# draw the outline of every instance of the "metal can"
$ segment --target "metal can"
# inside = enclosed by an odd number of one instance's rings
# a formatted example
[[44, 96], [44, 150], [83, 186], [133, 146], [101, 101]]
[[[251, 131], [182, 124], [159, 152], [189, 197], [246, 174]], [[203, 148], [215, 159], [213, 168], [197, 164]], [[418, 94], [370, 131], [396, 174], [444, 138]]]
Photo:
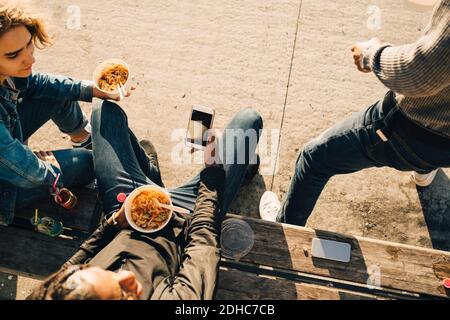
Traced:
[[61, 222], [49, 217], [38, 218], [36, 222], [35, 216], [34, 217], [30, 219], [32, 225], [35, 226], [36, 230], [41, 233], [51, 237], [57, 237], [63, 233], [63, 225]]

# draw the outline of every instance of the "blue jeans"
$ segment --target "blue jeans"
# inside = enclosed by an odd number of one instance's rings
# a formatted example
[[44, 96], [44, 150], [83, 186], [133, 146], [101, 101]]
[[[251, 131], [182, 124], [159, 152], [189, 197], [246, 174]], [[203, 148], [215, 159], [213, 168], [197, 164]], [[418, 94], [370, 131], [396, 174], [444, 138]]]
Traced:
[[[323, 189], [330, 178], [335, 175], [353, 173], [367, 168], [387, 166], [402, 171], [416, 171], [422, 173], [426, 173], [441, 167], [450, 167], [450, 150], [432, 145], [411, 137], [403, 127], [399, 126], [392, 128], [392, 119], [397, 112], [401, 112], [396, 105], [392, 105], [389, 112], [383, 114], [383, 99], [365, 110], [358, 112], [327, 130], [320, 136], [307, 144], [299, 156], [289, 189], [283, 201], [282, 207], [277, 218], [278, 222], [303, 226], [305, 225]], [[386, 130], [389, 127], [392, 132], [387, 142], [383, 141], [377, 133], [377, 130]]]
[[[75, 134], [80, 132], [88, 123], [88, 119], [81, 109], [78, 102], [65, 100], [45, 99], [24, 99], [18, 106], [18, 112], [22, 128], [23, 140], [25, 141], [47, 122], [51, 119], [58, 127], [63, 132], [69, 134]], [[83, 186], [88, 184], [94, 180], [93, 159], [91, 151], [84, 149], [56, 150], [54, 154], [61, 167], [65, 187]], [[44, 186], [39, 188], [27, 189], [19, 188], [16, 203], [16, 207], [24, 207], [45, 199], [50, 199], [49, 187]]]
[[[129, 194], [135, 189], [144, 185], [157, 185], [164, 187], [160, 174], [159, 169], [150, 164], [146, 154], [133, 132], [129, 129], [126, 114], [117, 104], [107, 101], [98, 101], [94, 103], [91, 121], [95, 172], [105, 213], [108, 214], [118, 210], [121, 205], [117, 200], [117, 194], [122, 193]], [[256, 144], [248, 143], [247, 139], [236, 139], [231, 135], [226, 135], [233, 130], [226, 130], [218, 144], [224, 147], [223, 155], [233, 152], [237, 155], [239, 151], [245, 150], [245, 161], [238, 161], [231, 163], [224, 163], [225, 176], [226, 182], [222, 211], [226, 212], [244, 180], [246, 171], [249, 164], [256, 159], [255, 155], [256, 147], [263, 125], [260, 115], [252, 109], [244, 109], [237, 114], [228, 125], [226, 129], [240, 129], [244, 130], [253, 129], [257, 134]], [[197, 199], [200, 176], [198, 175], [181, 187], [171, 189], [167, 189], [171, 196], [174, 205], [193, 211]], [[227, 139], [233, 141], [227, 144]]]

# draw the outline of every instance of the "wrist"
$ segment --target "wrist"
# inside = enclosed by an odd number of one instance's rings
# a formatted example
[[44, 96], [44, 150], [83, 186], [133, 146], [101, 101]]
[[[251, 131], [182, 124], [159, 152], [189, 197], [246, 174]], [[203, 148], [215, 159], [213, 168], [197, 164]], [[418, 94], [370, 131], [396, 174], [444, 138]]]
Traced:
[[94, 96], [94, 92], [95, 88], [94, 82], [89, 80], [82, 80], [81, 82], [80, 95], [79, 99], [80, 101], [91, 102]]

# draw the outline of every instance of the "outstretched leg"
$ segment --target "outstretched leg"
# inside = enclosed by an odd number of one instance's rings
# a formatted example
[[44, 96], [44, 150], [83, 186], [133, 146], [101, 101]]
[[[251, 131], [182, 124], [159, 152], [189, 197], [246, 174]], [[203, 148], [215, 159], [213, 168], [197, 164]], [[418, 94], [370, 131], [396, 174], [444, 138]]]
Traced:
[[[246, 171], [249, 165], [256, 163], [256, 149], [263, 126], [263, 122], [261, 117], [254, 109], [243, 109], [236, 114], [224, 131], [222, 137], [218, 140], [219, 152], [225, 171], [225, 191], [223, 199], [223, 206], [222, 211], [226, 214], [232, 201], [236, 195], [245, 177]], [[199, 174], [196, 177], [186, 184], [178, 188], [170, 190], [174, 203], [193, 211], [198, 194]]]

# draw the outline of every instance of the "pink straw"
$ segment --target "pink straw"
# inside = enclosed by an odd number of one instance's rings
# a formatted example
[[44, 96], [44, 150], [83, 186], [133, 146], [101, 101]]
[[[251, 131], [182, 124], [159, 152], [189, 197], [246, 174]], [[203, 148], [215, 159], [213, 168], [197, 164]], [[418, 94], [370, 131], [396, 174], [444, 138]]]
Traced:
[[59, 180], [61, 174], [57, 174], [57, 176], [53, 184], [53, 190], [56, 191], [57, 191], [57, 190], [56, 186]]

